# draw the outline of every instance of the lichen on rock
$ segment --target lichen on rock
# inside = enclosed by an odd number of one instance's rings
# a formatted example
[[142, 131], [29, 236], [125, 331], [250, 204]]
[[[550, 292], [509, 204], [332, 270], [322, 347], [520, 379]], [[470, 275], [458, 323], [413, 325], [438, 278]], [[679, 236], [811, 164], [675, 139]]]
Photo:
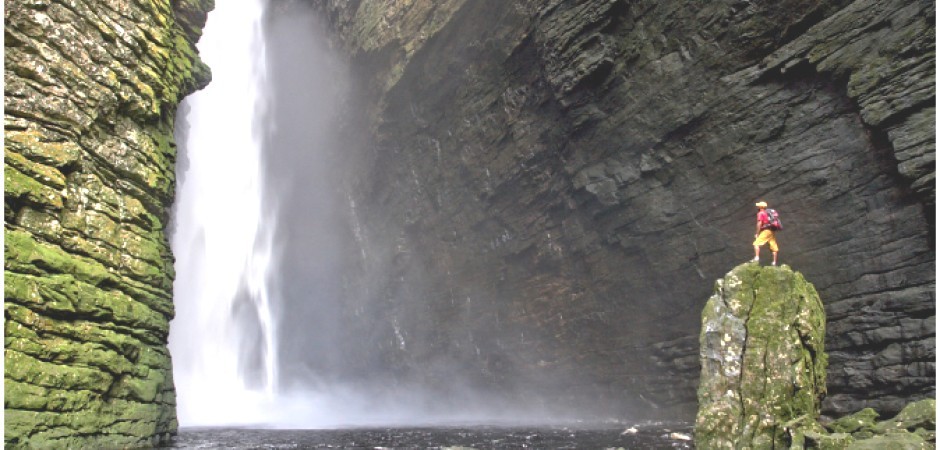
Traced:
[[702, 368], [698, 394], [699, 408], [695, 428], [695, 439], [697, 448], [785, 448], [789, 443], [788, 427], [806, 418], [814, 421], [819, 414], [821, 402], [826, 390], [827, 357], [824, 351], [825, 317], [822, 303], [813, 285], [788, 267], [763, 267], [748, 262], [737, 267], [716, 283], [714, 295], [710, 298], [703, 312], [700, 357]]
[[195, 45], [212, 0], [124, 2], [104, 2], [43, 0], [5, 5], [5, 265], [4, 438], [6, 448], [114, 448], [157, 444], [176, 431], [175, 397], [167, 341], [169, 319], [173, 317], [172, 293], [173, 261], [165, 236], [166, 212], [173, 196], [175, 153], [172, 134], [176, 107], [183, 97], [209, 83], [209, 69], [199, 60]]
[[834, 421], [823, 428], [816, 422], [802, 424], [793, 430], [794, 444], [791, 448], [850, 450], [923, 450], [936, 448], [936, 400], [931, 398], [910, 403], [892, 419], [876, 422], [877, 414], [873, 409], [867, 408]]
[[820, 299], [812, 284], [786, 266], [768, 268], [748, 262], [735, 268], [715, 284], [715, 292], [708, 301], [702, 315], [702, 330], [700, 336], [700, 355], [702, 370], [698, 392], [699, 408], [695, 428], [696, 448], [709, 449], [771, 448], [848, 450], [883, 449], [935, 449], [936, 433], [936, 401], [931, 398], [910, 403], [892, 419], [877, 422], [878, 414], [874, 409], [867, 408], [822, 425], [819, 420], [821, 402], [826, 393], [827, 356], [824, 350], [825, 316]]

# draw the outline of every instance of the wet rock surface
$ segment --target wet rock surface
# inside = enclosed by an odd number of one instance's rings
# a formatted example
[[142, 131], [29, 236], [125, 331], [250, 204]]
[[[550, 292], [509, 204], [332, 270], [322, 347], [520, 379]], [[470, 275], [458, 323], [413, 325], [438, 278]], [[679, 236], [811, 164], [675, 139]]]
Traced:
[[786, 424], [802, 418], [814, 421], [819, 415], [821, 402], [826, 392], [826, 376], [827, 358], [824, 348], [826, 321], [822, 303], [812, 284], [786, 266], [761, 268], [758, 264], [747, 263], [737, 267], [716, 282], [715, 292], [709, 299], [702, 313], [702, 322], [700, 359], [702, 368], [698, 393], [699, 408], [695, 428], [695, 439], [697, 448], [788, 448], [790, 441]]
[[174, 186], [175, 149], [172, 136], [176, 106], [182, 97], [208, 83], [210, 71], [197, 59], [194, 45], [212, 1], [147, 2], [7, 1], [4, 6], [5, 24], [5, 194], [4, 335], [5, 448], [120, 447], [155, 443], [176, 431], [175, 398], [167, 343], [168, 322], [173, 316], [172, 292], [173, 262], [165, 233]]
[[444, 367], [463, 366], [462, 375], [491, 386], [541, 385], [563, 401], [627, 412], [691, 418], [694, 413], [698, 318], [710, 283], [736, 262], [749, 259], [755, 201], [762, 198], [783, 214], [787, 229], [780, 234], [781, 259], [813, 280], [828, 313], [829, 390], [822, 412], [836, 417], [868, 407], [893, 415], [910, 400], [933, 395], [935, 380], [934, 106], [935, 5], [895, 0], [676, 3], [651, 1], [456, 1], [332, 2], [317, 3], [359, 75], [370, 120], [354, 132], [370, 140], [360, 152], [350, 152], [354, 175], [345, 183], [362, 257], [349, 271], [367, 275], [347, 284], [350, 316], [368, 318], [348, 336], [382, 346], [381, 353], [350, 352], [351, 360], [392, 362], [396, 379], [416, 378], [431, 386], [454, 378]]

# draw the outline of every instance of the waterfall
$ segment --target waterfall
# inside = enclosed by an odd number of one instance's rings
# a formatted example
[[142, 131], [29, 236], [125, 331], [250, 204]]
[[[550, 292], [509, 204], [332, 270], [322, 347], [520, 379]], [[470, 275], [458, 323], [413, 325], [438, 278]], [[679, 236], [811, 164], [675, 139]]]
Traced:
[[[420, 275], [399, 276], [403, 290], [392, 300], [381, 276], [378, 283], [353, 277], [384, 273], [389, 267], [371, 248], [389, 248], [388, 236], [367, 234], [366, 219], [350, 191], [356, 184], [350, 175], [368, 147], [367, 128], [355, 108], [365, 105], [347, 61], [329, 44], [324, 23], [311, 2], [246, 0], [217, 2], [198, 44], [201, 58], [213, 69], [213, 79], [206, 88], [190, 96], [179, 109], [176, 136], [179, 148], [171, 244], [176, 259], [174, 293], [176, 317], [171, 323], [170, 342], [179, 422], [182, 427], [243, 425], [291, 429], [465, 422], [475, 420], [517, 420], [521, 413], [502, 394], [479, 391], [462, 378], [466, 367], [445, 357], [428, 362], [433, 378], [445, 373], [453, 385], [442, 390], [401, 369], [403, 355], [428, 351], [429, 345], [413, 333], [415, 319], [403, 313], [422, 307]], [[478, 360], [482, 354], [471, 333], [468, 341]]]
[[262, 35], [263, 0], [234, 1], [217, 2], [198, 45], [201, 58], [213, 69], [213, 79], [206, 88], [188, 97], [181, 107], [177, 127], [177, 140], [179, 144], [177, 198], [174, 208], [171, 244], [177, 262], [173, 296], [177, 314], [171, 325], [169, 345], [173, 359], [179, 422], [184, 426], [264, 422], [276, 396], [278, 372], [276, 297], [269, 283], [274, 259], [273, 228], [274, 206], [264, 200], [262, 156], [264, 105], [265, 51]]

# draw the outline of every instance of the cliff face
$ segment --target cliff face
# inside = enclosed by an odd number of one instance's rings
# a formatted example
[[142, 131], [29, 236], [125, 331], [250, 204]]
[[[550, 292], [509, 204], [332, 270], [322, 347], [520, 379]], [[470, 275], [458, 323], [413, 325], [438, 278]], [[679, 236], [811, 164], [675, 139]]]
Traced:
[[732, 263], [749, 259], [756, 200], [763, 199], [782, 213], [781, 260], [813, 279], [828, 314], [829, 387], [823, 413], [839, 414], [870, 406], [884, 413], [895, 413], [909, 400], [933, 394], [935, 380], [934, 279], [934, 3], [893, 0], [746, 2], [679, 2], [604, 0], [343, 1], [316, 2], [351, 61], [369, 101], [370, 145], [358, 158], [348, 188], [364, 257], [358, 269], [369, 276], [351, 284], [351, 299], [374, 298], [380, 323], [368, 329], [367, 339], [383, 346], [402, 372], [418, 372], [430, 382], [448, 378], [428, 361], [454, 361], [479, 380], [498, 385], [542, 383], [560, 396], [642, 415], [694, 415], [698, 315], [710, 284]]
[[207, 0], [139, 2], [45, 1], [5, 1], [5, 360], [5, 445], [12, 447], [117, 447], [155, 443], [176, 430], [175, 397], [167, 342], [168, 322], [173, 316], [172, 292], [173, 260], [165, 235], [167, 213], [174, 191], [174, 163], [173, 122], [180, 99], [209, 82], [209, 70], [197, 58], [194, 45], [213, 1]]

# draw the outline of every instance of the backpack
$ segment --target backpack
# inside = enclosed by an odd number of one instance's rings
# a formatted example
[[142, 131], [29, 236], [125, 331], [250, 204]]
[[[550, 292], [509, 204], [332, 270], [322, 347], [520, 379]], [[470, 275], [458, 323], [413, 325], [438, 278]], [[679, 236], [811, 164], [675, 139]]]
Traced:
[[762, 228], [765, 229], [770, 229], [776, 231], [782, 230], [782, 222], [780, 221], [779, 214], [776, 210], [768, 208], [765, 211], [767, 215], [768, 221]]

